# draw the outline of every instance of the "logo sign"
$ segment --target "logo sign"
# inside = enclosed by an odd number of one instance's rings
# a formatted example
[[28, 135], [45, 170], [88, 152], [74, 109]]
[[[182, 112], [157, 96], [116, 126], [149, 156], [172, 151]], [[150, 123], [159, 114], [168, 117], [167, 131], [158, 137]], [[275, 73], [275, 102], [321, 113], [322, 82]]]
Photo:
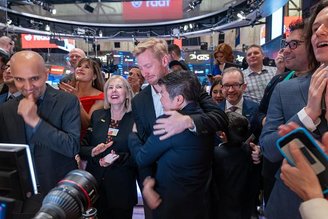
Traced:
[[144, 20], [142, 21], [153, 20], [166, 20], [181, 19], [183, 16], [183, 0], [157, 0], [155, 1], [139, 1], [127, 2], [123, 2], [123, 16], [124, 20], [129, 21], [137, 21]]
[[142, 1], [133, 1], [135, 2], [131, 2], [132, 6], [132, 7], [137, 8], [141, 7], [142, 5]]
[[[23, 49], [40, 48], [59, 48], [64, 50], [69, 51], [73, 48], [75, 48], [75, 41], [74, 39], [60, 38], [50, 38], [49, 36], [45, 36], [28, 34], [21, 34], [21, 44]], [[53, 42], [57, 42], [55, 41], [61, 41], [63, 45], [56, 44]]]
[[201, 61], [206, 61], [210, 59], [210, 55], [208, 54], [190, 54], [189, 57], [190, 60]]

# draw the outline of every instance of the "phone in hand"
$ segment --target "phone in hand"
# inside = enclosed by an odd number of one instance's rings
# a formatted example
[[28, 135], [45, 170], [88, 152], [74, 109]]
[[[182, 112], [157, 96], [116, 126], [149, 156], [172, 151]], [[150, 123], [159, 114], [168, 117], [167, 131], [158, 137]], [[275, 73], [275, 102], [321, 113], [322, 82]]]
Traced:
[[291, 142], [294, 142], [302, 152], [304, 156], [309, 162], [312, 168], [316, 174], [322, 187], [323, 193], [328, 193], [328, 157], [325, 153], [317, 143], [312, 136], [306, 129], [302, 128], [298, 128], [277, 140], [276, 145], [281, 153], [291, 165], [296, 166], [293, 158], [289, 151], [289, 146]]

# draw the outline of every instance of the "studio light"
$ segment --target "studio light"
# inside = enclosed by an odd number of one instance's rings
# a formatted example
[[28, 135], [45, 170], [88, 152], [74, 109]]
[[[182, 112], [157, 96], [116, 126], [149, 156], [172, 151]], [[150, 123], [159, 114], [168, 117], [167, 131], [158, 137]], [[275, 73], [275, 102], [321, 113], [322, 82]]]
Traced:
[[243, 11], [239, 11], [241, 12], [237, 13], [237, 17], [242, 20], [245, 20], [246, 18], [245, 13]]
[[187, 7], [186, 12], [189, 12], [195, 9], [196, 6], [201, 4], [202, 2], [202, 0], [195, 0], [190, 2], [189, 1], [188, 9]]
[[103, 35], [103, 34], [102, 30], [99, 30], [99, 37], [102, 37]]
[[49, 25], [47, 23], [45, 26], [45, 31], [50, 31], [51, 29]]
[[90, 4], [91, 3], [86, 3], [84, 6], [84, 10], [88, 11], [89, 13], [93, 13], [94, 9]]

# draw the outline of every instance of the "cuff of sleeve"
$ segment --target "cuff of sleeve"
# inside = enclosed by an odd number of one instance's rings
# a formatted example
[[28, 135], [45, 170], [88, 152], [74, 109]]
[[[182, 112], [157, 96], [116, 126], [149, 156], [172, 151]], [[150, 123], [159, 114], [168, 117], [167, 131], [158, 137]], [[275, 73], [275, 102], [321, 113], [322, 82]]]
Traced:
[[316, 121], [312, 121], [312, 120], [307, 114], [305, 111], [304, 107], [302, 110], [297, 113], [298, 116], [300, 120], [305, 127], [312, 132], [315, 130], [316, 130], [317, 126], [319, 125], [321, 121], [319, 117]]
[[39, 127], [42, 121], [41, 117], [39, 121], [37, 124], [33, 129], [33, 131], [32, 129], [33, 135]]
[[192, 119], [192, 124], [193, 128], [189, 128], [189, 131], [196, 133], [197, 132], [195, 124], [193, 120]]
[[318, 219], [321, 218], [325, 218], [327, 217], [328, 209], [328, 201], [322, 198], [316, 198], [304, 202], [301, 204], [299, 209], [302, 216], [302, 218], [314, 218]]

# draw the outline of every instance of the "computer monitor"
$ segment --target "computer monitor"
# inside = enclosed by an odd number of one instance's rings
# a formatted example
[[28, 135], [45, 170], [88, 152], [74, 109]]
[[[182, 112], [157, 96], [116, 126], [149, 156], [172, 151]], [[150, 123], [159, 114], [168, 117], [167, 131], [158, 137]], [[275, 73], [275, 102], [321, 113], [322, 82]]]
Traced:
[[23, 201], [33, 195], [38, 193], [34, 168], [31, 155], [30, 150], [28, 145], [20, 144], [0, 144], [0, 196], [11, 198]]

